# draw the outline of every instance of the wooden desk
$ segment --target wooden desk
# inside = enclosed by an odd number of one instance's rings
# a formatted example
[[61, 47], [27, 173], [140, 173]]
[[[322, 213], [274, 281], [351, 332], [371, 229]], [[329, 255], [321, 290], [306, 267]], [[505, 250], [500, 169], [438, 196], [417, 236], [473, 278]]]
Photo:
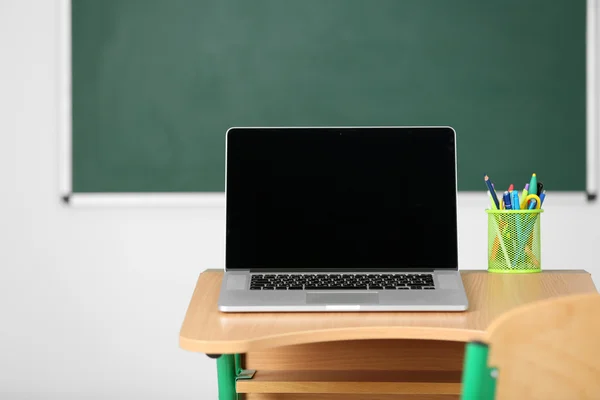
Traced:
[[[227, 314], [218, 312], [217, 305], [223, 272], [219, 270], [208, 270], [200, 275], [180, 332], [180, 346], [186, 350], [216, 355], [246, 354], [241, 360], [245, 368], [258, 370], [253, 379], [236, 381], [237, 393], [246, 393], [246, 399], [256, 400], [347, 399], [352, 400], [362, 398], [381, 400], [404, 398], [445, 400], [458, 398], [465, 342], [478, 339], [493, 320], [505, 312], [520, 305], [548, 298], [580, 293], [597, 292], [589, 274], [584, 271], [547, 271], [537, 274], [512, 275], [492, 274], [482, 271], [463, 271], [462, 276], [471, 307], [467, 312], [301, 313]], [[231, 367], [231, 358], [220, 357], [219, 381], [233, 378], [221, 369]]]

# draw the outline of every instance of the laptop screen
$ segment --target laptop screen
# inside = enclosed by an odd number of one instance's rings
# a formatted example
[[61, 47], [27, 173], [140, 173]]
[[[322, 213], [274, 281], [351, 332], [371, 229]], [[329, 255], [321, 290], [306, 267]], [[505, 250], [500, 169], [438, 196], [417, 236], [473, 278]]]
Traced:
[[458, 268], [456, 189], [455, 134], [451, 128], [400, 128], [231, 128], [227, 135], [226, 222], [226, 269], [274, 269], [279, 271], [400, 270]]

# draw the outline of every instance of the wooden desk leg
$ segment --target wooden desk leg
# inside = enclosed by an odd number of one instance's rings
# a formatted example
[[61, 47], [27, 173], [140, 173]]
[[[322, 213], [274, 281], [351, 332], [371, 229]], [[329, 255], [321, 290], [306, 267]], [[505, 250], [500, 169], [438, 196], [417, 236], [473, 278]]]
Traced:
[[219, 400], [237, 400], [236, 387], [236, 373], [235, 356], [230, 354], [228, 355], [224, 354], [217, 358], [218, 389]]

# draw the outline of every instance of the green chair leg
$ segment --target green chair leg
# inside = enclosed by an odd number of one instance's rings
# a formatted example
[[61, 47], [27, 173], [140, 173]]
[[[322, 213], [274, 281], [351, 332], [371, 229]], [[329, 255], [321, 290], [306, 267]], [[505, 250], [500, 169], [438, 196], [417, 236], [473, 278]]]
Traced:
[[495, 386], [496, 382], [495, 378], [496, 370], [487, 366], [488, 352], [488, 345], [481, 342], [471, 342], [466, 345], [462, 382], [462, 391], [461, 400], [493, 400], [495, 397]]
[[217, 360], [218, 388], [219, 400], [237, 400], [236, 387], [236, 360], [234, 355], [230, 355], [222, 354]]

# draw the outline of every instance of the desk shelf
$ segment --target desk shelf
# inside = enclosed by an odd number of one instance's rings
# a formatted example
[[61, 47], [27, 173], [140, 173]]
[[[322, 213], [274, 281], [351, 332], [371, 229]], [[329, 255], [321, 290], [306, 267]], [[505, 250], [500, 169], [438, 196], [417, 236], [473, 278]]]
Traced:
[[237, 393], [299, 393], [322, 394], [435, 394], [444, 395], [460, 395], [461, 383], [461, 371], [456, 371], [258, 371], [252, 380], [241, 380], [237, 382]]
[[273, 393], [269, 394], [257, 393], [241, 394], [239, 400], [459, 400], [460, 395], [425, 395], [421, 394], [409, 395], [385, 394], [323, 394], [299, 393], [283, 394]]

